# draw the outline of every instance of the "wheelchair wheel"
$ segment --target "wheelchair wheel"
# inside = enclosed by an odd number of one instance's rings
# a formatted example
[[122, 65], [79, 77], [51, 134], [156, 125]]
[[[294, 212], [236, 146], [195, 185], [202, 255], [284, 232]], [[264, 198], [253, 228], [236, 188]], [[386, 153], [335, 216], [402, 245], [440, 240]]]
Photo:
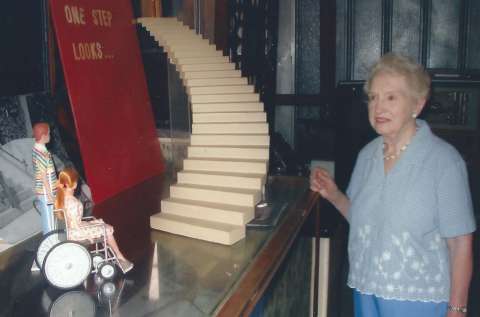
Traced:
[[97, 271], [99, 267], [99, 266], [104, 260], [104, 255], [101, 253], [97, 253], [99, 252], [92, 254], [92, 266], [95, 271]]
[[101, 289], [102, 295], [106, 297], [107, 298], [111, 298], [115, 294], [116, 288], [115, 284], [114, 284], [111, 282], [105, 282], [101, 287]]
[[62, 289], [68, 289], [76, 287], [86, 280], [91, 271], [92, 261], [89, 251], [79, 243], [71, 241], [65, 241], [56, 245], [49, 251], [45, 257], [42, 269], [43, 274], [49, 283], [53, 286]]
[[115, 277], [116, 273], [116, 268], [114, 264], [109, 262], [103, 262], [98, 268], [98, 274], [105, 280], [111, 280]]
[[57, 244], [61, 242], [66, 240], [66, 234], [65, 230], [54, 230], [47, 233], [41, 240], [36, 252], [35, 261], [38, 267], [42, 269], [43, 262], [46, 255], [51, 248]]

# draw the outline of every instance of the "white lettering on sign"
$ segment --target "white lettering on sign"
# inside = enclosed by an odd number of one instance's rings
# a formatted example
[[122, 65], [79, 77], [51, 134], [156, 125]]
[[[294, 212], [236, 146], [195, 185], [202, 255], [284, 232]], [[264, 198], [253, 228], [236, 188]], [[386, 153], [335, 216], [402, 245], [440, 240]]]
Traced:
[[111, 11], [98, 9], [93, 9], [91, 12], [93, 20], [93, 23], [98, 26], [109, 27], [111, 27], [112, 15]]
[[85, 25], [85, 18], [84, 9], [80, 7], [74, 6], [65, 5], [64, 9], [66, 21], [71, 24], [76, 24]]
[[101, 44], [97, 42], [83, 42], [85, 43], [79, 42], [81, 43], [72, 43], [74, 59], [78, 61], [79, 60], [98, 60], [103, 58], [103, 53]]

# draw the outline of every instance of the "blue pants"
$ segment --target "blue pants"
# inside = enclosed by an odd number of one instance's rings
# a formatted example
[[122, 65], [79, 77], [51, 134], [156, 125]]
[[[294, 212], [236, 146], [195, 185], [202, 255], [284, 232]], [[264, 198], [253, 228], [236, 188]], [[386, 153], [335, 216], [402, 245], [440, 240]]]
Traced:
[[447, 312], [447, 302], [440, 303], [402, 300], [388, 300], [372, 295], [368, 295], [362, 294], [356, 290], [353, 290], [354, 302], [354, 317], [406, 317], [404, 316], [413, 317], [445, 317]]
[[39, 209], [41, 216], [41, 222], [43, 235], [44, 235], [51, 231], [55, 229], [55, 223], [53, 211], [53, 205], [51, 204], [47, 204], [46, 196], [42, 195], [37, 195], [37, 206]]

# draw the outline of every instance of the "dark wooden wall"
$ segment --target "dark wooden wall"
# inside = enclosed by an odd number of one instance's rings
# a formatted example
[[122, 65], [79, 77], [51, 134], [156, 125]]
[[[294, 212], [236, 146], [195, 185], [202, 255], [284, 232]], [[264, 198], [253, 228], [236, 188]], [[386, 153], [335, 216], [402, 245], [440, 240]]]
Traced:
[[447, 0], [337, 0], [337, 56], [336, 71], [337, 81], [344, 80], [363, 80], [367, 75], [368, 69], [384, 52], [393, 51], [408, 55], [425, 65], [434, 74], [439, 77], [470, 78], [478, 77], [480, 73], [480, 38], [477, 33], [480, 28], [480, 1], [476, 0], [453, 1]]

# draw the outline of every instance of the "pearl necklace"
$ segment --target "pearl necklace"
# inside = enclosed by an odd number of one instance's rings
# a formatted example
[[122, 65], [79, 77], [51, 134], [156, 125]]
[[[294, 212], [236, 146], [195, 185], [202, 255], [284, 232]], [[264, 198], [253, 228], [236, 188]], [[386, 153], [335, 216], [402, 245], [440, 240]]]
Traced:
[[[405, 145], [403, 145], [397, 153], [390, 155], [385, 155], [384, 153], [383, 157], [385, 161], [392, 160], [398, 158], [408, 147], [411, 141], [417, 132], [418, 132], [419, 128], [420, 127], [416, 126], [415, 133]], [[383, 143], [382, 147], [383, 151], [385, 151], [386, 143]]]
[[[417, 125], [415, 128], [415, 133], [405, 145], [403, 145], [397, 153], [390, 155], [385, 155], [384, 153], [383, 157], [385, 161], [392, 160], [398, 158], [408, 147], [413, 138], [417, 132], [418, 132], [419, 128]], [[383, 143], [382, 146], [383, 151], [385, 151], [386, 143]]]
[[[400, 148], [400, 149], [397, 153], [390, 155], [383, 155], [384, 160], [386, 161], [395, 159], [399, 157], [402, 153], [403, 152], [407, 149], [410, 142], [408, 142]], [[383, 145], [383, 149], [384, 151], [386, 145], [384, 142]]]

